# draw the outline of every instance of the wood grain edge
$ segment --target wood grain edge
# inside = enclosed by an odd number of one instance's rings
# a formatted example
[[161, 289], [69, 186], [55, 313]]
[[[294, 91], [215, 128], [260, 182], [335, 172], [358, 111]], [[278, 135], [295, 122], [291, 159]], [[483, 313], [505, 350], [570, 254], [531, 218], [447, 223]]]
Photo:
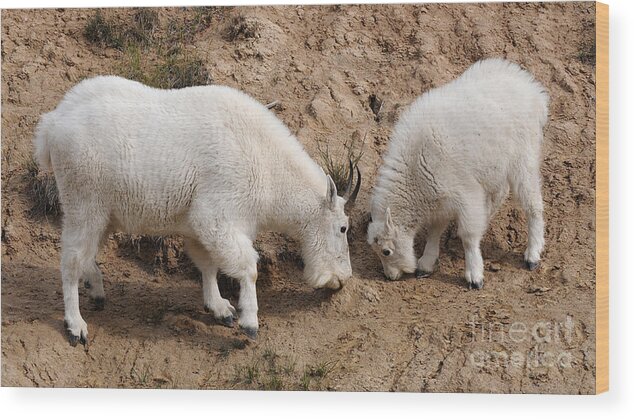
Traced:
[[609, 390], [609, 386], [609, 25], [608, 21], [609, 13], [608, 5], [596, 2], [595, 6], [596, 50], [596, 212], [595, 216], [596, 238], [596, 351], [595, 391], [598, 394]]

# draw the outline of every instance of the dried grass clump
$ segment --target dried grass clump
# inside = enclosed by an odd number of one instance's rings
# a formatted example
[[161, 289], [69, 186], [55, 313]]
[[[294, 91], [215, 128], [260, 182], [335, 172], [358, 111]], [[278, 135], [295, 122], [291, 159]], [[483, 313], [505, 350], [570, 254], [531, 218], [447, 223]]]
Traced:
[[363, 149], [365, 142], [365, 136], [362, 140], [357, 130], [350, 139], [345, 141], [341, 144], [331, 147], [331, 144], [325, 141], [318, 141], [317, 147], [321, 163], [326, 173], [330, 175], [334, 182], [338, 191], [344, 191], [346, 188], [350, 169], [349, 162], [351, 161], [355, 168], [363, 155]]
[[41, 216], [50, 216], [57, 217], [61, 212], [61, 206], [59, 200], [59, 195], [54, 176], [50, 173], [40, 173], [38, 165], [36, 161], [32, 159], [27, 163], [27, 181], [28, 189], [33, 201], [31, 211], [34, 215]]

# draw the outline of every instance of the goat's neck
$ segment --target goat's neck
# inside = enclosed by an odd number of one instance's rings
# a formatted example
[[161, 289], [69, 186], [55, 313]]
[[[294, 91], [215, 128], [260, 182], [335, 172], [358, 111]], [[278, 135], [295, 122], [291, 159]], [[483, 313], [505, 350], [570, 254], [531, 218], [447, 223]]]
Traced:
[[322, 204], [320, 195], [313, 191], [306, 189], [297, 194], [281, 194], [275, 201], [266, 222], [269, 229], [292, 236], [292, 238], [303, 242], [304, 236], [308, 234], [311, 230], [310, 228], [318, 216]]

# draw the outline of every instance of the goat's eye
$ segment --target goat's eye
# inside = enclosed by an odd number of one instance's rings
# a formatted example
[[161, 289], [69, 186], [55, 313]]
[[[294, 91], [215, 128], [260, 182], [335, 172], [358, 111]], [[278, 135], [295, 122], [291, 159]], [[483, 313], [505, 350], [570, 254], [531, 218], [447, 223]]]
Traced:
[[393, 252], [389, 249], [383, 249], [382, 252], [385, 257], [386, 255], [386, 257], [391, 255], [392, 253]]
[[346, 233], [347, 229], [347, 227], [346, 226], [342, 226], [340, 229], [341, 234], [342, 233]]

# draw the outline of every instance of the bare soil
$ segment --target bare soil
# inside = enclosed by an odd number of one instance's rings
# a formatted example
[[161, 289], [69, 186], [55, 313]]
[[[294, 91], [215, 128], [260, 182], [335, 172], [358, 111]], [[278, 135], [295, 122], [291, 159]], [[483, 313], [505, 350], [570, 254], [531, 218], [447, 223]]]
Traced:
[[[592, 3], [531, 4], [487, 4], [227, 8], [215, 10], [185, 41], [187, 50], [201, 57], [214, 83], [240, 88], [264, 103], [280, 100], [276, 112], [317, 160], [317, 142], [327, 140], [334, 148], [353, 136], [367, 139], [360, 165], [365, 181], [351, 219], [350, 245], [354, 277], [341, 292], [313, 291], [301, 281], [301, 263], [296, 244], [279, 235], [263, 234], [257, 244], [262, 255], [258, 284], [261, 330], [257, 342], [247, 340], [238, 330], [224, 327], [203, 311], [200, 275], [175, 245], [163, 256], [137, 250], [113, 236], [97, 259], [105, 275], [107, 302], [102, 312], [94, 309], [81, 289], [81, 311], [89, 326], [90, 346], [71, 348], [64, 334], [59, 257], [60, 217], [36, 215], [28, 179], [32, 134], [40, 114], [52, 110], [71, 86], [91, 75], [120, 73], [125, 62], [121, 50], [89, 44], [82, 33], [94, 11], [87, 9], [6, 10], [2, 11], [2, 386], [297, 389], [355, 391], [594, 393], [595, 377], [595, 77], [593, 61], [594, 7]], [[484, 290], [468, 291], [462, 278], [464, 262], [461, 244], [451, 229], [442, 244], [439, 270], [427, 279], [389, 282], [383, 279], [380, 263], [365, 241], [369, 195], [399, 109], [427, 90], [452, 80], [479, 58], [502, 56], [521, 64], [547, 88], [552, 100], [545, 135], [542, 173], [547, 243], [541, 266], [535, 273], [525, 270], [521, 261], [526, 242], [525, 218], [510, 200], [493, 220], [482, 246], [486, 270]], [[158, 9], [162, 25], [174, 16], [195, 16], [193, 9]], [[238, 289], [231, 279], [222, 279], [223, 293], [235, 303]], [[131, 11], [111, 9], [106, 15], [130, 16]], [[416, 246], [421, 254], [424, 235]]]

